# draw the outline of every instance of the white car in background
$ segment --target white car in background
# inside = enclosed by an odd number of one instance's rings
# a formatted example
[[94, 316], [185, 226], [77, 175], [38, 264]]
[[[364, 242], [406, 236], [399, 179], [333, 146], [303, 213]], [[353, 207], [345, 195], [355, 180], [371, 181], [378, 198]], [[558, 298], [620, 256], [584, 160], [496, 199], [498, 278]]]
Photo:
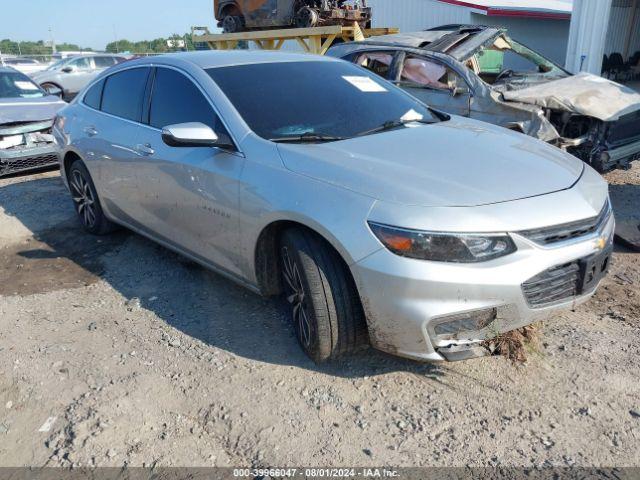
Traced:
[[12, 67], [16, 70], [27, 75], [31, 76], [31, 75], [44, 70], [49, 66], [49, 64], [40, 62], [34, 59], [30, 58], [14, 57], [8, 58], [2, 58], [0, 61], [0, 65]]
[[57, 95], [59, 91], [62, 91], [62, 98], [69, 101], [81, 90], [97, 76], [105, 70], [113, 66], [125, 61], [129, 58], [123, 55], [101, 54], [85, 55], [75, 56], [58, 61], [47, 67], [47, 69], [32, 75], [33, 80], [37, 83], [46, 91]]

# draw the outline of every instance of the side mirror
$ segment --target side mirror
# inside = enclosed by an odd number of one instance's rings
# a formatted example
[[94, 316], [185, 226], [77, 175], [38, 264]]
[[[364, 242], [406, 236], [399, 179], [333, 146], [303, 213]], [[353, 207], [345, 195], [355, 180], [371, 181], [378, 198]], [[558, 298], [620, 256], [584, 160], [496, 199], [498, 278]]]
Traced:
[[470, 89], [465, 85], [459, 86], [461, 85], [456, 85], [452, 90], [451, 94], [455, 97], [455, 96], [464, 95], [469, 95], [470, 93]]
[[59, 87], [49, 84], [48, 83], [44, 89], [49, 95], [58, 96], [56, 97], [62, 98], [63, 96], [63, 92]]
[[61, 71], [65, 73], [72, 73], [74, 71], [74, 67], [70, 66], [67, 66], [61, 69]]
[[165, 144], [174, 147], [216, 147], [228, 149], [235, 149], [230, 139], [226, 138], [221, 138], [208, 126], [202, 123], [195, 122], [165, 126], [162, 131], [162, 138]]

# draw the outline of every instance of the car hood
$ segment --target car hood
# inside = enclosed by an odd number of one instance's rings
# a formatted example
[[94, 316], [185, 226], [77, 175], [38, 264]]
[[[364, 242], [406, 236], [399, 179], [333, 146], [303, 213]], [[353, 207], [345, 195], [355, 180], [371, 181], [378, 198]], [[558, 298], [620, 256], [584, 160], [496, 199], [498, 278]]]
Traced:
[[0, 126], [7, 124], [33, 122], [49, 120], [53, 119], [57, 112], [67, 104], [55, 96], [46, 96], [39, 98], [20, 98], [14, 99], [0, 98]]
[[278, 144], [278, 149], [286, 167], [294, 172], [358, 192], [383, 201], [412, 205], [433, 206], [480, 206], [536, 196], [571, 188], [581, 176], [584, 166], [578, 159], [539, 140], [495, 126], [453, 116], [449, 121], [407, 128], [336, 142], [320, 144]]
[[629, 113], [640, 110], [640, 94], [629, 88], [604, 78], [592, 74], [582, 73], [581, 74], [517, 89], [502, 91], [503, 97], [506, 101], [516, 101], [548, 108], [576, 113], [596, 118], [603, 121], [615, 121]]

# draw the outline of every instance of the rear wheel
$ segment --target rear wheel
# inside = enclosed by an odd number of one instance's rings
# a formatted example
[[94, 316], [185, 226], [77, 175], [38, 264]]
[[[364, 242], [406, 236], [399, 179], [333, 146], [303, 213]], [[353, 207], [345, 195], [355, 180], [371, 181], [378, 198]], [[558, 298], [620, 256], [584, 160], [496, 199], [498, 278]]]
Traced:
[[84, 163], [80, 160], [76, 160], [69, 169], [68, 176], [68, 180], [74, 206], [79, 219], [84, 229], [91, 234], [99, 235], [103, 235], [111, 232], [117, 228], [115, 224], [108, 220], [104, 214], [94, 185], [90, 175]]
[[298, 341], [307, 355], [318, 364], [350, 352], [367, 343], [368, 338], [364, 314], [356, 288], [346, 265], [335, 251], [321, 238], [309, 231], [301, 229], [289, 229], [282, 235], [280, 251], [282, 278], [286, 299], [289, 303], [293, 324]]
[[237, 15], [228, 15], [223, 18], [222, 23], [223, 33], [235, 33], [244, 30], [244, 23], [242, 17]]

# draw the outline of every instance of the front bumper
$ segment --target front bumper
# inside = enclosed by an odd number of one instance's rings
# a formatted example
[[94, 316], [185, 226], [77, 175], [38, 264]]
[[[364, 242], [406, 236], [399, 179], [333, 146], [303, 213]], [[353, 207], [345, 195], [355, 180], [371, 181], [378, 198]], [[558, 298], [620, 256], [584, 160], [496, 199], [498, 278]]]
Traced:
[[11, 174], [24, 172], [41, 168], [57, 166], [59, 162], [55, 143], [51, 143], [43, 146], [20, 148], [16, 148], [4, 150], [0, 149], [0, 177]]
[[601, 161], [605, 170], [610, 170], [617, 167], [626, 169], [630, 167], [631, 162], [640, 159], [640, 139], [638, 141], [606, 151], [600, 154]]
[[[587, 300], [595, 291], [597, 284], [578, 295], [538, 308], [530, 306], [523, 291], [523, 284], [546, 270], [590, 257], [612, 246], [615, 221], [612, 215], [601, 231], [589, 237], [554, 246], [543, 247], [517, 234], [511, 234], [519, 250], [505, 257], [479, 264], [458, 264], [422, 261], [398, 256], [385, 249], [380, 250], [354, 265], [353, 270], [367, 317], [371, 342], [374, 347], [393, 354], [419, 360], [459, 360], [484, 354], [481, 342], [498, 334], [513, 330], [547, 318], [560, 309], [573, 307]], [[478, 330], [445, 335], [436, 333], [436, 327], [445, 319], [470, 312], [485, 312], [495, 309], [495, 320]]]

